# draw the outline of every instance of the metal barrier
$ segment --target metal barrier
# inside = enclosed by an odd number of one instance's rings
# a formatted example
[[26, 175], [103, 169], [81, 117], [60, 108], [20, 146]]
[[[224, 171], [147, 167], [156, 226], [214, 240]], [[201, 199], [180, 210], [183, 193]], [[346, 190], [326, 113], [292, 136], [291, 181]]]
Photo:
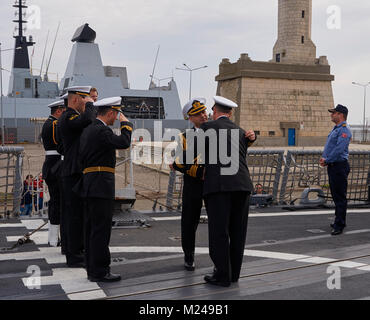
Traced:
[[[300, 198], [302, 193], [305, 188], [318, 188], [322, 189], [329, 202], [332, 202], [331, 198], [329, 182], [328, 181], [327, 168], [319, 166], [319, 160], [322, 155], [322, 151], [288, 151], [286, 158], [286, 163], [283, 175], [279, 200], [280, 204], [289, 204]], [[350, 203], [355, 204], [359, 204], [368, 201], [368, 175], [370, 168], [370, 152], [366, 151], [351, 151], [349, 154], [349, 162], [351, 170], [348, 180], [347, 198]]]
[[279, 188], [281, 174], [284, 161], [284, 150], [249, 150], [248, 152], [247, 161], [251, 179], [254, 185], [258, 184], [262, 185], [263, 193], [273, 195], [273, 201], [276, 205], [277, 203]]
[[[284, 150], [249, 150], [247, 160], [251, 178], [253, 185], [261, 184], [263, 189], [262, 193], [272, 195], [273, 203], [277, 204], [280, 180], [284, 159]], [[183, 180], [182, 175], [171, 171], [168, 187], [167, 200], [167, 208], [173, 209], [174, 204], [173, 203], [175, 194], [179, 195], [177, 203], [177, 209], [181, 209], [181, 195]], [[179, 186], [181, 187], [176, 190], [175, 186]]]
[[[254, 185], [261, 184], [263, 189], [264, 194], [272, 195], [274, 205], [278, 205], [295, 204], [296, 200], [301, 199], [303, 192], [308, 188], [315, 190], [321, 189], [327, 202], [331, 203], [332, 201], [328, 179], [327, 168], [319, 166], [319, 161], [322, 155], [322, 150], [307, 150], [287, 151], [286, 155], [284, 150], [249, 150], [247, 160], [251, 179]], [[369, 202], [370, 198], [370, 151], [350, 151], [349, 158], [349, 162], [351, 170], [348, 180], [348, 187], [347, 196], [348, 202], [355, 205]], [[174, 175], [170, 181], [168, 188], [167, 202], [168, 206], [172, 206], [174, 190]]]
[[24, 147], [0, 147], [0, 218], [6, 218], [12, 215], [18, 215], [20, 212], [20, 207], [22, 192], [22, 180], [23, 158]]
[[171, 170], [169, 177], [168, 188], [166, 202], [166, 207], [169, 211], [174, 209], [174, 200], [176, 203], [176, 208], [177, 210], [181, 209], [182, 199], [183, 180], [183, 176], [180, 172]]

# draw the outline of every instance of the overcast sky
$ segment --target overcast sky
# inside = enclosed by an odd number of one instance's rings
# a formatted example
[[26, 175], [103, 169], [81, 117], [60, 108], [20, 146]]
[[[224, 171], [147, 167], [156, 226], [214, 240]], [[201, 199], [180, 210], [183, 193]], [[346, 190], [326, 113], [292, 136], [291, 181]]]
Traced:
[[[96, 42], [99, 44], [104, 65], [121, 66], [127, 67], [131, 89], [148, 89], [157, 49], [160, 44], [160, 51], [155, 74], [156, 78], [165, 78], [173, 75], [177, 83], [182, 106], [187, 102], [189, 93], [189, 72], [175, 70], [185, 63], [193, 69], [207, 64], [208, 68], [193, 72], [192, 96], [204, 96], [208, 105], [212, 105], [217, 85], [215, 78], [221, 58], [229, 58], [231, 62], [236, 62], [242, 53], [247, 53], [255, 61], [269, 61], [272, 57], [272, 49], [277, 37], [277, 8], [278, 0], [185, 0], [73, 0], [28, 0], [26, 4], [38, 6], [41, 10], [40, 29], [27, 30], [26, 35], [32, 35], [36, 44], [32, 61], [34, 72], [39, 72], [48, 29], [50, 34], [47, 52], [49, 56], [59, 20], [61, 25], [49, 70], [51, 78], [63, 78], [72, 45], [71, 39], [76, 29], [86, 22], [97, 32]], [[327, 55], [335, 80], [333, 84], [335, 104], [346, 104], [350, 110], [349, 123], [362, 125], [364, 92], [362, 88], [352, 85], [352, 81], [366, 83], [370, 81], [370, 1], [360, 0], [313, 0], [313, 22], [312, 39], [317, 47], [317, 57]], [[0, 9], [0, 40], [3, 49], [11, 48], [15, 45], [12, 36], [15, 25], [12, 21], [14, 17], [13, 0], [1, 0]], [[341, 9], [341, 29], [329, 29], [327, 23], [331, 16], [327, 12], [328, 7], [335, 5]], [[2, 52], [2, 67], [10, 70], [12, 62], [12, 52]], [[7, 93], [9, 72], [3, 71], [4, 93]], [[370, 99], [368, 99], [367, 116], [370, 120]]]

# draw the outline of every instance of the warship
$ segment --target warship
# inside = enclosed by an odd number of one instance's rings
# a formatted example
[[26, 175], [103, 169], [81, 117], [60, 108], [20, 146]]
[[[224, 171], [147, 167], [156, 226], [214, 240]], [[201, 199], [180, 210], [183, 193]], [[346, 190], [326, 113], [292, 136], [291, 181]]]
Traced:
[[30, 67], [28, 48], [34, 46], [35, 42], [31, 36], [27, 38], [24, 33], [26, 23], [25, 19], [27, 6], [25, 0], [21, 1], [16, 0], [13, 6], [16, 10], [17, 19], [12, 21], [17, 24], [16, 30], [13, 62], [7, 96], [3, 96], [1, 106], [2, 110], [2, 131], [5, 137], [4, 143], [38, 142], [42, 124], [49, 113], [47, 106], [61, 96], [69, 86], [90, 85], [97, 88], [99, 93], [99, 99], [114, 96], [121, 96], [126, 116], [138, 127], [153, 131], [155, 121], [162, 121], [162, 128], [172, 128], [183, 129], [187, 127], [187, 122], [183, 119], [177, 85], [172, 77], [167, 86], [157, 86], [151, 81], [148, 90], [130, 89], [126, 67], [112, 66], [104, 66], [102, 60], [98, 44], [95, 43], [96, 33], [87, 23], [77, 28], [71, 40], [73, 44], [64, 75], [60, 82], [61, 83], [50, 81], [46, 72], [44, 76], [33, 74]]

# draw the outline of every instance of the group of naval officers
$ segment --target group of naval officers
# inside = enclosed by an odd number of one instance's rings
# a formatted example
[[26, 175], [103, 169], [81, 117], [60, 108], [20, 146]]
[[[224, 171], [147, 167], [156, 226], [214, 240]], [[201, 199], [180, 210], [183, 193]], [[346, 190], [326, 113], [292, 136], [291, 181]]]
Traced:
[[[45, 161], [43, 165], [43, 175], [48, 186], [50, 195], [49, 208], [49, 234], [48, 239], [51, 246], [59, 246], [59, 225], [61, 250], [66, 257], [67, 266], [71, 268], [86, 268], [88, 279], [93, 282], [111, 282], [121, 280], [121, 275], [110, 273], [110, 257], [109, 246], [111, 231], [115, 181], [116, 149], [127, 149], [130, 145], [133, 125], [124, 115], [121, 109], [121, 97], [108, 98], [97, 101], [97, 90], [90, 86], [68, 87], [67, 93], [59, 100], [49, 105], [51, 114], [44, 124], [42, 131], [42, 138], [45, 151]], [[113, 125], [119, 113], [121, 135], [115, 135], [109, 126]]]
[[[110, 258], [109, 245], [111, 232], [113, 204], [115, 192], [115, 149], [125, 149], [130, 146], [133, 125], [124, 115], [121, 108], [121, 97], [106, 98], [98, 101], [97, 89], [87, 86], [85, 87], [69, 87], [62, 99], [50, 105], [51, 114], [43, 126], [42, 136], [46, 157], [43, 167], [43, 176], [49, 188], [50, 197], [49, 208], [49, 245], [58, 246], [60, 224], [61, 251], [65, 254], [68, 268], [86, 268], [88, 279], [93, 282], [111, 282], [121, 280], [121, 275], [110, 273]], [[204, 200], [208, 218], [209, 255], [214, 265], [213, 273], [204, 277], [205, 282], [212, 285], [227, 287], [239, 280], [246, 240], [250, 198], [253, 188], [247, 164], [247, 150], [258, 138], [253, 130], [245, 130], [239, 127], [231, 120], [233, 111], [238, 105], [225, 97], [214, 96], [213, 121], [209, 121], [204, 98], [191, 99], [183, 108], [183, 116], [193, 124], [193, 128], [186, 130], [180, 135], [176, 156], [170, 168], [184, 173], [184, 181], [182, 198], [181, 239], [184, 256], [184, 268], [189, 271], [195, 270], [195, 239]], [[333, 145], [343, 140], [344, 158], [337, 162], [338, 152], [333, 154], [334, 147], [326, 146], [320, 165], [328, 166], [329, 176], [333, 176], [333, 169], [347, 162], [350, 132], [344, 123], [349, 110], [341, 106], [328, 110], [337, 124], [330, 136]], [[345, 225], [345, 208], [341, 208], [345, 190], [331, 191], [339, 212], [334, 223], [335, 234], [341, 233]], [[196, 134], [190, 139], [186, 136], [199, 130], [206, 132], [211, 129], [217, 136], [216, 142], [206, 138], [204, 154], [199, 154]], [[220, 152], [233, 153], [232, 144], [238, 144], [237, 152], [232, 157], [237, 163], [237, 170], [232, 174], [223, 174], [221, 170], [230, 165], [223, 162]], [[115, 135], [109, 127], [114, 124], [119, 113], [121, 135]], [[349, 168], [336, 182], [342, 185], [348, 176]], [[217, 151], [216, 161], [210, 161], [215, 147]], [[337, 127], [347, 131], [337, 136]], [[220, 132], [227, 132], [225, 140], [220, 138]], [[221, 150], [221, 139], [225, 148]], [[334, 158], [328, 156], [335, 154]]]
[[[66, 88], [67, 93], [59, 100], [49, 105], [51, 114], [43, 126], [42, 137], [45, 150], [45, 161], [43, 167], [43, 175], [48, 186], [50, 195], [49, 208], [49, 245], [55, 246], [61, 245], [61, 251], [66, 257], [67, 266], [71, 268], [86, 268], [88, 280], [95, 282], [111, 282], [121, 280], [121, 275], [110, 273], [110, 259], [109, 244], [111, 232], [113, 204], [115, 192], [114, 176], [116, 159], [115, 150], [129, 148], [133, 126], [124, 115], [121, 108], [121, 97], [116, 97], [97, 100], [97, 89], [88, 86]], [[214, 273], [205, 277], [205, 281], [211, 284], [225, 286], [238, 281], [243, 258], [248, 216], [249, 196], [253, 188], [249, 175], [246, 160], [247, 149], [257, 138], [252, 130], [246, 132], [234, 124], [230, 119], [233, 109], [238, 106], [228, 99], [216, 96], [213, 111], [214, 121], [208, 121], [204, 99], [192, 99], [183, 108], [185, 118], [190, 119], [196, 128], [222, 130], [239, 130], [239, 167], [237, 173], [233, 175], [223, 176], [220, 172], [221, 163], [210, 165], [200, 163], [195, 144], [186, 141], [186, 131], [180, 136], [185, 144], [181, 144], [180, 152], [193, 152], [195, 159], [190, 163], [179, 163], [178, 158], [169, 166], [184, 173], [183, 209], [181, 222], [182, 242], [186, 270], [194, 270], [195, 235], [204, 198], [208, 216], [210, 256], [214, 264]], [[116, 136], [109, 127], [117, 119], [118, 113], [121, 126], [121, 134]], [[228, 151], [231, 142], [228, 134]], [[213, 147], [208, 144], [206, 150]], [[205, 160], [209, 157], [206, 151]]]

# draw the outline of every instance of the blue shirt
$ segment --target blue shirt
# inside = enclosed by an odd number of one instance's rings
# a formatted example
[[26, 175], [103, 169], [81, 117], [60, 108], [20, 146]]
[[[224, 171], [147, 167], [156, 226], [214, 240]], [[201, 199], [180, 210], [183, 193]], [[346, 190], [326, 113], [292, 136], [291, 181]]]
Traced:
[[350, 129], [345, 120], [339, 124], [335, 126], [329, 135], [326, 143], [322, 157], [325, 159], [325, 163], [341, 162], [347, 160], [348, 160], [348, 149], [352, 136]]

